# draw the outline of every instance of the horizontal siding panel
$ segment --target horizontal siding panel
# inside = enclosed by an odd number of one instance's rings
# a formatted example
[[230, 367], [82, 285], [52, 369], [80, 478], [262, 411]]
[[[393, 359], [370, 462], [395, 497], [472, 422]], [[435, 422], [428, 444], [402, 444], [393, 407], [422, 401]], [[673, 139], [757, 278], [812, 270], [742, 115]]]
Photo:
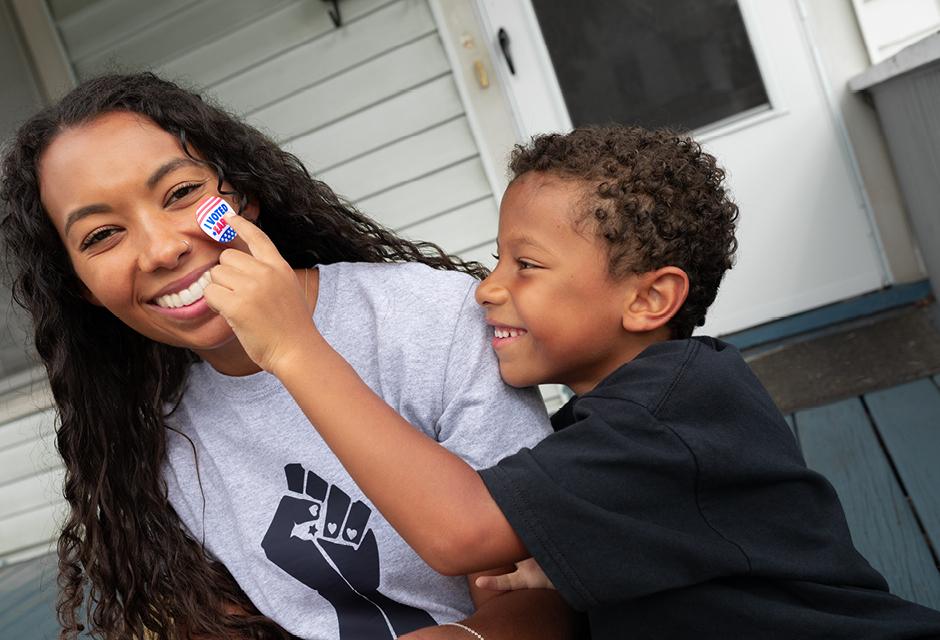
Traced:
[[118, 42], [144, 29], [149, 25], [181, 11], [200, 0], [164, 0], [157, 2], [150, 0], [99, 0], [63, 20], [58, 23], [60, 36], [72, 60], [81, 60], [97, 53], [109, 50]]
[[402, 235], [417, 240], [429, 241], [439, 245], [449, 253], [459, 253], [464, 250], [478, 246], [491, 240], [496, 236], [498, 215], [494, 199], [489, 197], [421, 223], [414, 225], [402, 230]]
[[491, 194], [491, 190], [478, 155], [381, 193], [373, 197], [364, 199], [356, 203], [363, 212], [390, 228], [397, 229], [413, 224], [431, 216], [448, 211]]
[[364, 18], [263, 62], [240, 74], [208, 88], [208, 92], [229, 108], [239, 113], [247, 114], [347, 69], [352, 68], [391, 49], [435, 32], [435, 24], [426, 3], [413, 0], [402, 0], [370, 14]]
[[457, 254], [466, 261], [474, 261], [480, 263], [492, 271], [495, 267], [497, 262], [493, 256], [497, 254], [497, 245], [494, 237], [493, 241], [485, 243], [477, 247], [461, 251]]
[[265, 132], [279, 142], [298, 136], [340, 119], [351, 113], [378, 103], [401, 91], [411, 88], [450, 71], [449, 65], [437, 34], [431, 34], [299, 92], [254, 113], [246, 119], [249, 123]]
[[61, 460], [54, 448], [51, 438], [36, 438], [18, 444], [0, 451], [0, 486], [22, 479], [34, 473], [47, 471], [61, 465]]
[[[477, 149], [465, 117], [461, 117], [452, 121], [393, 144], [322, 173], [318, 177], [332, 187], [338, 193], [353, 201], [375, 194], [432, 172], [441, 166], [449, 165], [477, 154]], [[305, 162], [316, 160], [300, 157]]]
[[61, 499], [64, 469], [59, 468], [47, 471], [0, 486], [0, 522], [8, 520], [11, 516], [41, 507]]
[[67, 504], [63, 501], [44, 505], [36, 509], [22, 513], [8, 519], [0, 520], [0, 557], [27, 547], [31, 547], [56, 538], [67, 511]]
[[47, 386], [36, 384], [14, 391], [0, 397], [0, 425], [51, 407], [53, 403], [51, 392]]
[[0, 425], [0, 452], [10, 447], [16, 446], [24, 442], [38, 438], [44, 438], [51, 441], [53, 434], [55, 415], [55, 410], [49, 409], [29, 414], [7, 423]]
[[391, 99], [352, 115], [336, 123], [290, 142], [285, 148], [299, 157], [306, 158], [308, 170], [315, 173], [320, 172], [322, 168], [335, 166], [395, 141], [412, 135], [463, 114], [463, 108], [452, 77], [447, 75], [405, 92]]
[[[335, 29], [323, 0], [302, 0], [269, 12], [255, 21], [236, 30], [222, 34], [218, 39], [207, 42], [198, 48], [170, 60], [160, 67], [159, 73], [170, 78], [185, 78], [199, 86], [209, 86], [295, 46], [314, 39]], [[342, 17], [346, 25], [390, 0], [343, 0]]]
[[212, 40], [241, 26], [255, 21], [286, 4], [287, 0], [270, 0], [262, 3], [255, 0], [206, 0], [174, 13], [166, 19], [149, 25], [143, 30], [107, 49], [82, 60], [72, 61], [79, 78], [86, 78], [115, 69], [121, 70], [153, 68], [185, 52], [198, 48], [202, 43]]

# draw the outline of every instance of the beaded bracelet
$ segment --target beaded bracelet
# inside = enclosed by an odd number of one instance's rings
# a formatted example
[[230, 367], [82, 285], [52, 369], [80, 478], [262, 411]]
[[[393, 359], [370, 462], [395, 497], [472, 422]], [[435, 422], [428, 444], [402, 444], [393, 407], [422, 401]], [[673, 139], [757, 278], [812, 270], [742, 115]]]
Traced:
[[463, 624], [456, 622], [445, 622], [440, 626], [454, 626], [460, 628], [464, 630], [476, 638], [476, 640], [485, 640], [483, 635], [471, 628]]

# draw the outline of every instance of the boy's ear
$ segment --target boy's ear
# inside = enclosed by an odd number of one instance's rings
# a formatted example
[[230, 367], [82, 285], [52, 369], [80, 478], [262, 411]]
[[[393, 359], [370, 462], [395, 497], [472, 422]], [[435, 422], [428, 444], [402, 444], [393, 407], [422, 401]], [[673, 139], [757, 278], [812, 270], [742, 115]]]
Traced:
[[670, 266], [636, 276], [624, 302], [622, 321], [623, 328], [628, 332], [635, 333], [649, 332], [665, 326], [675, 315], [683, 305], [689, 293], [689, 277], [682, 269]]

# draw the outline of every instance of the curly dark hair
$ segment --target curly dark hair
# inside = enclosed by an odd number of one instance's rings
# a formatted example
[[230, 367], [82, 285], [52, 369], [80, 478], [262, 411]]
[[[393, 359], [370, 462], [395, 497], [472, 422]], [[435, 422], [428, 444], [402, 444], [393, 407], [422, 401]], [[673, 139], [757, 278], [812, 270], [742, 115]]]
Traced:
[[737, 244], [734, 236], [738, 210], [723, 183], [725, 175], [713, 156], [703, 151], [693, 139], [669, 130], [647, 130], [639, 127], [592, 126], [579, 128], [567, 134], [548, 134], [534, 137], [530, 144], [515, 146], [509, 168], [514, 179], [528, 172], [549, 172], [562, 178], [585, 182], [585, 208], [580, 220], [593, 222], [597, 232], [607, 243], [610, 273], [616, 277], [631, 273], [644, 273], [668, 266], [680, 267], [690, 278], [690, 291], [684, 304], [668, 324], [673, 338], [688, 338], [696, 326], [702, 326], [708, 308], [714, 300], [724, 273], [732, 267]]
[[294, 268], [344, 261], [385, 262], [417, 261], [441, 269], [459, 270], [484, 278], [485, 268], [447, 256], [434, 244], [405, 242], [344, 202], [325, 184], [311, 178], [301, 162], [256, 130], [189, 91], [148, 73], [104, 76], [87, 81], [22, 125], [3, 157], [0, 196], [2, 236], [16, 300], [32, 316], [35, 348], [44, 363], [58, 410], [57, 447], [65, 466], [64, 496], [71, 507], [58, 541], [61, 638], [75, 638], [83, 630], [104, 638], [188, 638], [196, 633], [219, 638], [283, 638], [292, 637], [257, 611], [222, 564], [211, 560], [201, 545], [188, 536], [168, 500], [161, 470], [166, 450], [167, 429], [165, 407], [176, 405], [184, 389], [187, 367], [197, 358], [190, 351], [154, 342], [128, 328], [106, 310], [86, 302], [64, 246], [41, 202], [38, 167], [41, 156], [58, 134], [109, 112], [124, 111], [143, 115], [179, 139], [185, 152], [197, 151], [243, 198], [248, 197], [259, 204], [258, 223]]

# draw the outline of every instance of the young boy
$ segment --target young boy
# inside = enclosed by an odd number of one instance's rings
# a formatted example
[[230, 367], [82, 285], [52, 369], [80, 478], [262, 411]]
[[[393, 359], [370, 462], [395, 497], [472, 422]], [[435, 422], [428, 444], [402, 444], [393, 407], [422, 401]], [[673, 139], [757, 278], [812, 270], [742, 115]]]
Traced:
[[[540, 137], [514, 153], [511, 166], [514, 177], [501, 204], [498, 267], [477, 289], [504, 380], [515, 387], [554, 382], [567, 385], [578, 395], [552, 418], [556, 432], [531, 450], [524, 449], [479, 472], [407, 424], [368, 389], [322, 338], [307, 340], [276, 373], [369, 498], [424, 559], [441, 573], [462, 574], [514, 564], [531, 555], [537, 563], [490, 586], [554, 586], [574, 608], [587, 611], [594, 638], [940, 638], [940, 614], [889, 595], [885, 581], [854, 549], [836, 493], [823, 477], [807, 469], [785, 420], [734, 348], [713, 338], [690, 338], [694, 327], [701, 325], [734, 255], [736, 210], [723, 185], [724, 173], [694, 141], [668, 132], [609, 126]], [[454, 637], [487, 636], [487, 629], [453, 628]]]

